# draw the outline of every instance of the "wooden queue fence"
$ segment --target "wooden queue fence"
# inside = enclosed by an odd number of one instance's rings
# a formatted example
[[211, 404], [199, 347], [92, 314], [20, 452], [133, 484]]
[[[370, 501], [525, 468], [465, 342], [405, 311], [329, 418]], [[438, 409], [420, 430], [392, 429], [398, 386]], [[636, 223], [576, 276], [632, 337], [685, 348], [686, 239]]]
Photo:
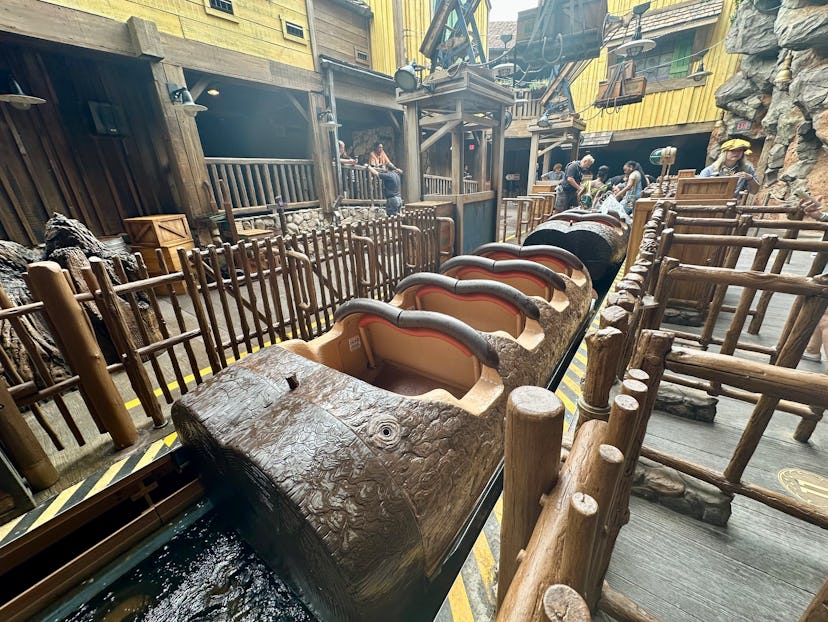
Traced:
[[[90, 427], [81, 420], [90, 416], [94, 433], [108, 433], [117, 448], [134, 444], [138, 431], [124, 403], [137, 402], [156, 427], [168, 422], [156, 393], [169, 405], [193, 383], [200, 384], [207, 373], [215, 373], [244, 356], [284, 339], [310, 339], [331, 329], [334, 310], [344, 302], [357, 297], [390, 299], [399, 280], [416, 271], [435, 271], [439, 265], [439, 221], [433, 209], [420, 209], [360, 227], [344, 226], [291, 237], [278, 237], [188, 251], [178, 248], [181, 270], [172, 271], [159, 250], [157, 260], [163, 274], [151, 278], [140, 254], [135, 254], [141, 278], [130, 282], [119, 259], [110, 265], [93, 257], [83, 272], [85, 291], [75, 290], [67, 274], [54, 262], [31, 264], [26, 277], [36, 302], [15, 307], [0, 287], [0, 320], [20, 342], [32, 370], [30, 380], [23, 376], [5, 350], [0, 347], [0, 440], [17, 470], [35, 490], [49, 488], [59, 477], [48, 455], [68, 446], [67, 431], [77, 447], [89, 442]], [[64, 378], [54, 379], [32, 321], [35, 314], [45, 319], [69, 371]], [[117, 350], [118, 360], [107, 364], [86, 313], [90, 310], [100, 315]], [[138, 306], [148, 304], [156, 330], [148, 330]], [[60, 423], [51, 415], [56, 409]]]
[[[765, 488], [741, 481], [741, 477], [775, 408], [785, 401], [822, 406], [828, 402], [828, 376], [793, 371], [814, 326], [828, 304], [828, 281], [822, 277], [785, 275], [758, 271], [738, 272], [731, 267], [689, 266], [659, 254], [663, 234], [674, 235], [666, 225], [675, 223], [667, 206], [660, 206], [646, 224], [639, 252], [626, 275], [617, 283], [600, 315], [600, 328], [586, 336], [588, 359], [578, 410], [577, 434], [563, 464], [561, 459], [563, 407], [552, 394], [544, 395], [540, 389], [520, 388], [510, 396], [508, 408], [497, 620], [590, 620], [590, 613], [600, 609], [618, 619], [651, 622], [656, 619], [603, 581], [618, 531], [629, 519], [629, 495], [639, 454], [712, 484], [729, 494], [742, 494], [801, 519], [825, 527], [828, 517], [814, 507]], [[669, 294], [669, 283], [701, 277], [718, 288], [732, 286], [798, 296], [773, 363], [760, 363], [723, 353], [712, 353], [675, 346], [675, 333], [658, 329]], [[661, 379], [686, 378], [695, 374], [701, 382], [716, 383], [720, 395], [729, 390], [751, 395], [757, 405], [727, 469], [722, 473], [645, 447], [646, 426]], [[802, 250], [818, 253], [812, 273], [824, 256], [824, 242], [797, 241], [766, 236], [730, 246], [722, 256], [731, 260], [739, 248]], [[808, 622], [819, 619], [828, 600], [827, 582], [801, 619]], [[707, 236], [703, 243], [724, 243], [719, 237]], [[746, 296], [733, 315], [750, 304]], [[815, 425], [814, 419], [803, 419], [803, 425]]]

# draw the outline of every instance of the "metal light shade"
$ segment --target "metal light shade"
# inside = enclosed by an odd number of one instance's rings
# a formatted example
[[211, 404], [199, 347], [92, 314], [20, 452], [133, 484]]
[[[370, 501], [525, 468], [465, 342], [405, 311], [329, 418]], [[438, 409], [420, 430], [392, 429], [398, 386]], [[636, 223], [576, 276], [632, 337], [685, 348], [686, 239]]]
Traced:
[[697, 69], [686, 77], [698, 82], [710, 75], [714, 72], [705, 69], [703, 61], [701, 61]]
[[413, 64], [409, 64], [397, 69], [394, 75], [394, 81], [401, 90], [408, 92], [412, 92], [418, 89], [418, 79]]
[[619, 56], [628, 57], [634, 57], [649, 51], [656, 47], [656, 41], [649, 39], [637, 38], [622, 44], [615, 48], [613, 52]]
[[671, 165], [675, 164], [677, 149], [674, 147], [669, 146], [667, 147], [659, 148], [652, 151], [649, 157], [649, 162], [655, 165]]
[[46, 100], [41, 98], [25, 94], [17, 81], [12, 76], [8, 76], [7, 87], [7, 92], [0, 94], [0, 102], [10, 103], [13, 107], [19, 110], [28, 110], [33, 105], [43, 104]]
[[513, 115], [511, 111], [507, 109], [504, 114], [504, 130], [509, 128], [513, 120]]
[[194, 117], [200, 112], [208, 110], [207, 107], [196, 103], [188, 89], [185, 87], [179, 87], [172, 83], [168, 83], [168, 90], [171, 101], [179, 107], [183, 112], [189, 116]]

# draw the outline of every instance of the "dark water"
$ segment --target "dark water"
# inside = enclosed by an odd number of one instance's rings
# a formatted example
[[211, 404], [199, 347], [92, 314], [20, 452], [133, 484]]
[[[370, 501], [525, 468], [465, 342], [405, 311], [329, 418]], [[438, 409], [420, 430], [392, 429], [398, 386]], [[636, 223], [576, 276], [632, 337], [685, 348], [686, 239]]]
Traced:
[[316, 622], [299, 600], [242, 540], [231, 529], [224, 527], [216, 517], [207, 515], [115, 582], [106, 590], [65, 619], [69, 622], [198, 622], [260, 621], [265, 622]]

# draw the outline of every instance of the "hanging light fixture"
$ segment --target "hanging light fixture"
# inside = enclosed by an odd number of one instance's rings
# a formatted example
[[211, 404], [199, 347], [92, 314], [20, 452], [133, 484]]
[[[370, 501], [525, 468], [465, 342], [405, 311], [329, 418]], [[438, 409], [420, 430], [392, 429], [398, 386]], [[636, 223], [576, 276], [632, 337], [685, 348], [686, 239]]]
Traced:
[[421, 87], [425, 87], [419, 75], [426, 68], [413, 61], [397, 69], [394, 75], [394, 81], [401, 90], [405, 92], [412, 92]]
[[620, 57], [629, 58], [633, 58], [651, 50], [656, 47], [656, 41], [649, 39], [642, 38], [642, 15], [650, 8], [651, 2], [646, 2], [635, 6], [632, 10], [636, 25], [633, 39], [620, 45], [612, 51]]
[[196, 103], [186, 86], [180, 88], [177, 84], [171, 83], [167, 83], [168, 93], [172, 102], [189, 116], [194, 117], [200, 112], [207, 111], [207, 107]]
[[20, 85], [10, 73], [6, 73], [5, 79], [0, 85], [0, 102], [6, 102], [16, 109], [21, 110], [26, 110], [30, 109], [32, 105], [37, 105], [45, 103], [45, 99], [29, 95], [24, 92]]
[[338, 123], [331, 110], [325, 110], [317, 113], [317, 119], [321, 122], [320, 125], [326, 128], [330, 131], [333, 131], [342, 125]]
[[695, 71], [687, 75], [687, 77], [697, 82], [701, 81], [708, 76], [712, 75], [713, 72], [705, 69], [704, 65], [703, 60], [700, 60], [698, 65]]

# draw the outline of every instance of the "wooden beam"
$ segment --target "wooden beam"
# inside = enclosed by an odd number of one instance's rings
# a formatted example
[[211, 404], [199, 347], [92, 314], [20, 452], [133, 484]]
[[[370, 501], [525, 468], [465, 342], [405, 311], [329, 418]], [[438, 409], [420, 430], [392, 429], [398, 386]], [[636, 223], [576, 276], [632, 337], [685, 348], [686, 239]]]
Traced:
[[425, 152], [445, 135], [461, 124], [459, 119], [445, 124], [420, 145], [420, 152], [423, 153]]
[[285, 93], [286, 97], [299, 113], [302, 118], [307, 122], [311, 122], [306, 111], [296, 97], [291, 93]]
[[538, 133], [534, 132], [531, 135], [528, 161], [527, 186], [527, 193], [531, 191], [533, 185], [537, 179], [538, 141], [539, 137]]
[[454, 121], [462, 121], [460, 113], [456, 111], [452, 111], [452, 112], [424, 117], [420, 120], [421, 127], [427, 128], [436, 127]]
[[410, 202], [416, 202], [421, 200], [422, 194], [422, 180], [420, 154], [420, 133], [418, 105], [414, 102], [404, 106], [404, 129], [405, 165], [403, 180], [405, 191], [405, 201]]
[[319, 93], [308, 93], [308, 107], [310, 112], [309, 133], [309, 139], [311, 147], [311, 153], [314, 163], [317, 194], [323, 213], [327, 214], [332, 210], [336, 185], [334, 180], [330, 134], [327, 129], [321, 126], [319, 120], [314, 112], [317, 108], [325, 110], [326, 104], [324, 96]]
[[405, 46], [405, 25], [403, 0], [392, 0], [393, 32], [398, 34], [394, 37], [395, 43], [395, 55], [396, 67], [401, 67], [407, 62]]
[[158, 122], [154, 128], [159, 134], [159, 140], [153, 142], [164, 152], [157, 154], [160, 160], [166, 162], [170, 173], [170, 180], [172, 192], [177, 201], [177, 208], [187, 215], [193, 225], [202, 217], [212, 215], [212, 209], [204, 191], [205, 183], [209, 187], [206, 165], [198, 131], [194, 118], [177, 109], [170, 100], [167, 84], [171, 82], [181, 86], [185, 84], [183, 68], [164, 62], [150, 64], [153, 79], [155, 111]]
[[159, 60], [164, 58], [164, 51], [159, 32], [155, 22], [139, 18], [140, 17], [132, 16], [127, 20], [127, 27], [134, 51], [138, 56], [151, 60]]
[[306, 8], [306, 13], [308, 20], [308, 27], [310, 43], [311, 54], [313, 61], [314, 71], [320, 72], [317, 40], [316, 37], [316, 21], [313, 0], [305, 0]]
[[388, 117], [396, 131], [398, 133], [402, 131], [401, 127], [397, 119], [395, 113], [390, 110], [386, 110]]

